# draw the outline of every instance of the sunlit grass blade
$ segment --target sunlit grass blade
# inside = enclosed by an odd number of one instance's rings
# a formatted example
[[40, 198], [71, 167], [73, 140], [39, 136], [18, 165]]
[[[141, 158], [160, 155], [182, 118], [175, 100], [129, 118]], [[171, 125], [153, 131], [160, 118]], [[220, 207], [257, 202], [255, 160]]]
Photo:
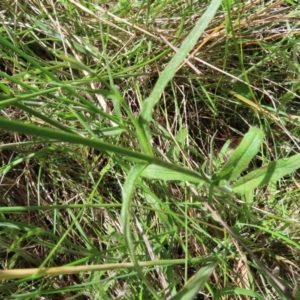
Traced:
[[170, 299], [172, 300], [190, 300], [195, 299], [195, 297], [199, 291], [203, 288], [208, 279], [217, 266], [219, 262], [215, 261], [213, 262], [207, 263], [205, 266], [201, 267], [199, 271], [191, 278], [188, 281], [179, 293], [175, 296]]
[[203, 33], [205, 29], [213, 18], [217, 11], [222, 1], [220, 0], [212, 0], [210, 4], [207, 8], [205, 12], [196, 24], [184, 41], [181, 46], [179, 50], [170, 61], [166, 68], [162, 72], [159, 77], [157, 82], [150, 95], [144, 102], [139, 118], [141, 124], [147, 123], [151, 120], [152, 116], [152, 111], [154, 107], [158, 102], [163, 91], [170, 80], [172, 79], [176, 72], [178, 67], [180, 66], [186, 57], [196, 44], [199, 38]]
[[222, 298], [226, 295], [241, 295], [253, 297], [254, 299], [263, 300], [265, 299], [259, 294], [254, 291], [251, 290], [238, 287], [227, 287], [229, 288], [224, 288], [216, 291], [214, 298], [215, 300], [224, 299]]
[[248, 166], [250, 162], [254, 157], [257, 153], [261, 145], [264, 136], [263, 132], [259, 129], [252, 127], [245, 136], [224, 166], [221, 171], [218, 175], [218, 178], [228, 181], [228, 182], [237, 178]]
[[169, 163], [151, 156], [146, 155], [142, 153], [130, 150], [129, 149], [117, 146], [98, 140], [85, 138], [78, 135], [65, 132], [61, 132], [50, 129], [29, 124], [25, 124], [21, 122], [8, 120], [0, 117], [0, 128], [10, 131], [15, 132], [24, 133], [29, 135], [41, 137], [46, 138], [54, 139], [58, 141], [67, 142], [75, 144], [79, 144], [91, 147], [97, 149], [102, 152], [111, 152], [128, 157], [134, 159], [146, 162], [150, 164], [156, 164], [160, 166], [177, 172], [181, 172], [185, 175], [195, 177], [196, 180], [203, 180], [207, 182], [210, 182], [209, 178], [201, 174], [174, 164]]
[[269, 163], [268, 165], [253, 171], [238, 180], [232, 187], [235, 192], [241, 194], [246, 193], [252, 191], [256, 188], [267, 184], [271, 182], [277, 182], [278, 180], [286, 175], [291, 174], [300, 168], [300, 154], [296, 154], [296, 155], [273, 162]]
[[[161, 180], [168, 181], [186, 181], [200, 183], [204, 181], [201, 179], [197, 179], [194, 177], [185, 175], [185, 174], [171, 170], [166, 169], [166, 168], [151, 164], [146, 167], [141, 174], [141, 176], [145, 178]], [[206, 177], [204, 173], [203, 172], [203, 177]]]

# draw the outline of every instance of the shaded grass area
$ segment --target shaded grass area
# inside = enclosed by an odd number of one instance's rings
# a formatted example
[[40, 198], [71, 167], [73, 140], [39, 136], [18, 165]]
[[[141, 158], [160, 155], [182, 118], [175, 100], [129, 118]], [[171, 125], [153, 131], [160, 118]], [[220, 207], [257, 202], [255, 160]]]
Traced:
[[[52, 1], [29, 1], [25, 3], [4, 0], [0, 6], [1, 19], [0, 98], [1, 118], [75, 134], [148, 155], [147, 150], [159, 159], [182, 166], [199, 173], [204, 172], [209, 180], [220, 171], [248, 129], [253, 126], [261, 128], [265, 135], [260, 151], [242, 175], [271, 162], [299, 153], [299, 5], [293, 2], [275, 1], [224, 1], [189, 55], [169, 81], [152, 112], [152, 120], [145, 135], [148, 140], [141, 144], [137, 122], [144, 103], [159, 81], [160, 76], [206, 9], [209, 1], [100, 2]], [[273, 275], [280, 280], [292, 297], [299, 298], [299, 175], [297, 171], [247, 194], [231, 196], [218, 192], [212, 194], [204, 182], [193, 185], [198, 194], [194, 194], [185, 180], [168, 181], [137, 177], [132, 179], [136, 185], [135, 190], [125, 189], [139, 161], [133, 157], [125, 158], [113, 151], [73, 144], [58, 139], [1, 130], [1, 172], [0, 185], [1, 207], [1, 270], [86, 265], [107, 265], [107, 269], [66, 274], [61, 270], [54, 276], [18, 276], [14, 280], [3, 276], [0, 291], [1, 299], [30, 299], [44, 297], [48, 299], [164, 299], [181, 299], [184, 288], [192, 289], [187, 282], [194, 275], [203, 283], [192, 299], [272, 299], [279, 294], [279, 299], [290, 298], [274, 285], [248, 253], [203, 203], [210, 201], [213, 208]], [[122, 208], [127, 190], [131, 200], [131, 221], [125, 228]], [[157, 261], [157, 264], [129, 268], [123, 264], [135, 260], [140, 262]], [[124, 232], [129, 229], [133, 237], [133, 256]], [[212, 273], [208, 276], [200, 272], [206, 267]], [[207, 267], [206, 260], [219, 263]], [[119, 268], [111, 269], [108, 264], [119, 264]]]

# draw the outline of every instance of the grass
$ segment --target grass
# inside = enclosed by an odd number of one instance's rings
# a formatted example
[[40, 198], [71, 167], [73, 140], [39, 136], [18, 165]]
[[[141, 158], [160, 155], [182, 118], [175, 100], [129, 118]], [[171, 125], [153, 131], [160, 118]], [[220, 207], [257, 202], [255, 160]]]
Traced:
[[0, 179], [1, 299], [300, 299], [299, 192], [299, 88], [300, 67], [299, 46], [299, 5], [294, 1], [177, 1], [173, 0], [104, 2], [63, 0], [58, 2], [33, 0], [22, 2], [3, 0], [0, 5], [0, 100], [1, 168]]

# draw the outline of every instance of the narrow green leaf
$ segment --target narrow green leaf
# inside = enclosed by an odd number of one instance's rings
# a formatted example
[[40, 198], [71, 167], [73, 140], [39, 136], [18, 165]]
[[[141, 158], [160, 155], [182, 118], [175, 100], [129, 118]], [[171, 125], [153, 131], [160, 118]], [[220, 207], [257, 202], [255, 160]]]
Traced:
[[273, 162], [269, 163], [268, 165], [251, 172], [245, 176], [241, 178], [232, 186], [234, 191], [235, 192], [241, 194], [251, 191], [260, 186], [262, 186], [271, 182], [277, 181], [284, 176], [292, 173], [296, 171], [300, 166], [300, 154], [296, 154], [296, 155]]
[[[0, 90], [2, 90], [5, 94], [5, 96], [10, 96], [11, 94], [11, 92], [9, 88], [4, 84], [0, 82]], [[0, 94], [2, 97], [3, 95], [4, 94]], [[0, 99], [1, 101], [1, 97]]]
[[262, 142], [264, 135], [262, 131], [256, 128], [252, 127], [244, 137], [241, 142], [222, 169], [218, 176], [218, 179], [223, 180], [230, 181], [235, 179], [247, 168], [250, 161], [254, 158], [258, 151]]
[[214, 154], [213, 147], [211, 147], [211, 154], [210, 154], [213, 159], [211, 159], [210, 170], [210, 175], [213, 171], [213, 166], [214, 166], [218, 169], [222, 168], [221, 167], [227, 159], [225, 158], [230, 157], [230, 156], [234, 151], [231, 147], [230, 149], [231, 140], [227, 140], [225, 144], [222, 147], [222, 148], [216, 157], [215, 159]]
[[171, 300], [190, 300], [194, 299], [198, 292], [202, 289], [216, 267], [218, 263], [217, 261], [214, 261], [204, 266], [192, 277], [191, 277], [182, 289], [178, 294], [171, 298]]
[[115, 136], [119, 135], [126, 130], [124, 128], [116, 127], [108, 127], [106, 128], [102, 128], [98, 130], [94, 130], [95, 134], [98, 134], [98, 136]]
[[133, 195], [136, 182], [137, 181], [140, 174], [145, 167], [145, 165], [140, 164], [135, 166], [130, 170], [130, 171], [123, 186], [122, 193], [122, 201], [121, 220], [122, 218], [124, 236], [128, 250], [129, 250], [131, 259], [138, 269], [138, 262], [135, 255], [131, 232], [130, 230], [130, 226], [131, 210], [130, 212], [132, 195]]
[[202, 173], [198, 173], [183, 167], [173, 164], [164, 161], [149, 155], [144, 154], [140, 152], [133, 151], [128, 149], [103, 142], [97, 139], [91, 139], [85, 138], [75, 134], [54, 130], [47, 128], [24, 123], [17, 121], [8, 120], [0, 117], [0, 128], [4, 129], [4, 130], [17, 132], [34, 136], [37, 136], [45, 138], [53, 139], [57, 141], [67, 142], [75, 144], [79, 144], [91, 147], [97, 149], [102, 152], [112, 152], [119, 155], [125, 156], [129, 158], [134, 159], [140, 162], [142, 161], [151, 164], [158, 165], [167, 169], [184, 174], [188, 176], [195, 177], [196, 180], [202, 180], [209, 183], [210, 179], [200, 170], [198, 170]]
[[156, 294], [156, 292], [153, 287], [148, 280], [144, 275], [141, 267], [135, 254], [134, 241], [132, 236], [130, 223], [131, 215], [131, 206], [132, 198], [134, 191], [136, 183], [142, 171], [145, 167], [145, 165], [140, 164], [133, 167], [129, 173], [125, 182], [123, 186], [122, 195], [123, 204], [122, 207], [121, 216], [123, 224], [123, 228], [124, 236], [127, 248], [130, 254], [130, 257], [139, 276], [143, 281], [152, 295], [154, 299], [160, 299]]
[[39, 119], [44, 121], [45, 123], [53, 126], [65, 132], [72, 133], [74, 133], [71, 129], [63, 125], [59, 122], [54, 119], [52, 119], [41, 113], [37, 111], [32, 109], [25, 105], [21, 103], [16, 103], [15, 106], [21, 109], [31, 115], [34, 116]]
[[219, 299], [223, 296], [228, 295], [243, 295], [247, 296], [254, 297], [254, 299], [258, 299], [263, 300], [264, 298], [259, 294], [251, 290], [246, 289], [237, 287], [227, 287], [229, 288], [225, 288], [217, 290], [214, 296], [214, 299], [218, 300]]
[[127, 246], [130, 251], [132, 261], [136, 261], [136, 260], [133, 249], [133, 245], [131, 236], [130, 225], [129, 223], [131, 214], [130, 210], [131, 206], [131, 201], [135, 186], [136, 181], [137, 181], [140, 174], [145, 167], [145, 165], [143, 165], [139, 164], [139, 165], [134, 166], [129, 173], [123, 186], [122, 193], [122, 201], [123, 199], [122, 207], [121, 216], [123, 224], [123, 228], [125, 240], [127, 242]]
[[216, 13], [222, 1], [220, 0], [212, 0], [209, 6], [190, 33], [186, 38], [182, 44], [179, 50], [170, 61], [166, 68], [162, 72], [151, 94], [145, 101], [142, 108], [139, 120], [140, 123], [144, 125], [146, 123], [150, 122], [152, 115], [152, 110], [159, 100], [162, 93], [168, 82], [172, 79], [176, 72], [178, 68], [182, 63], [186, 57], [196, 44], [198, 40]]
[[162, 180], [169, 181], [186, 181], [198, 183], [203, 182], [203, 180], [198, 178], [184, 174], [183, 173], [174, 171], [157, 165], [151, 164], [146, 167], [141, 174], [141, 176], [145, 178]]

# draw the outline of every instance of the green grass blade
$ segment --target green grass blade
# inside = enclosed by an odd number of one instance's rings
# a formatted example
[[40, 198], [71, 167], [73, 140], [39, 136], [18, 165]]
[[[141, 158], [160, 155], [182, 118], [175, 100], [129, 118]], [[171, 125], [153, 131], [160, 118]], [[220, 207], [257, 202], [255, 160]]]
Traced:
[[67, 127], [63, 125], [54, 119], [51, 119], [45, 115], [40, 113], [39, 112], [28, 107], [27, 106], [20, 103], [16, 103], [15, 106], [21, 109], [29, 114], [36, 117], [41, 120], [42, 120], [46, 123], [55, 127], [66, 132], [73, 133], [73, 131]]
[[[143, 171], [141, 175], [141, 176], [145, 178], [162, 180], [169, 181], [186, 181], [199, 183], [204, 181], [202, 179], [194, 178], [196, 177], [186, 175], [182, 173], [173, 171], [157, 165], [151, 164], [146, 167]], [[204, 173], [201, 175], [205, 176]]]
[[134, 191], [136, 183], [142, 171], [145, 167], [145, 165], [137, 165], [131, 169], [123, 186], [122, 195], [123, 204], [122, 207], [121, 216], [123, 224], [123, 229], [126, 246], [129, 251], [130, 257], [133, 263], [138, 274], [145, 284], [155, 299], [159, 300], [159, 298], [156, 293], [156, 292], [150, 283], [144, 275], [141, 266], [140, 266], [135, 254], [134, 243], [132, 236], [130, 223], [131, 215], [131, 206], [132, 198]]
[[248, 165], [257, 153], [261, 145], [264, 135], [262, 131], [256, 128], [252, 127], [244, 137], [241, 142], [222, 169], [217, 178], [229, 181], [236, 179], [248, 166]]
[[217, 290], [214, 296], [214, 299], [216, 300], [221, 299], [222, 296], [229, 295], [243, 295], [253, 297], [256, 299], [263, 300], [264, 298], [259, 294], [251, 290], [246, 289], [237, 287], [227, 287], [229, 288], [225, 288]]
[[185, 285], [181, 291], [175, 296], [170, 299], [173, 300], [190, 300], [194, 299], [198, 292], [202, 289], [216, 267], [218, 263], [217, 261], [213, 261], [215, 262], [211, 262], [205, 266], [204, 266], [191, 278], [189, 280]]
[[167, 84], [171, 80], [175, 74], [178, 68], [182, 63], [186, 57], [196, 44], [198, 40], [206, 28], [213, 18], [217, 11], [222, 1], [220, 0], [213, 0], [210, 4], [205, 12], [196, 24], [193, 29], [182, 44], [178, 52], [176, 53], [167, 66], [162, 72], [152, 92], [149, 97], [145, 101], [142, 108], [140, 116], [140, 123], [142, 124], [146, 123], [150, 121], [152, 117], [152, 110], [159, 100], [161, 95]]
[[67, 142], [75, 144], [79, 144], [91, 147], [97, 149], [102, 152], [111, 152], [134, 159], [146, 162], [152, 164], [159, 165], [164, 168], [172, 170], [176, 172], [180, 172], [188, 176], [195, 177], [196, 180], [202, 180], [206, 182], [210, 182], [209, 178], [205, 176], [188, 169], [175, 165], [145, 154], [138, 152], [133, 151], [128, 149], [103, 142], [99, 140], [94, 140], [82, 137], [78, 135], [65, 132], [61, 132], [54, 130], [33, 125], [29, 124], [25, 124], [21, 122], [8, 120], [0, 117], [0, 128], [9, 131], [13, 131], [39, 137], [54, 139], [58, 141]]
[[281, 159], [277, 161], [269, 163], [268, 165], [251, 172], [245, 176], [239, 179], [233, 186], [233, 191], [240, 194], [252, 191], [256, 188], [263, 185], [267, 184], [272, 181], [272, 182], [276, 182], [281, 178], [296, 171], [296, 170], [300, 168], [300, 154], [298, 154], [287, 158]]

